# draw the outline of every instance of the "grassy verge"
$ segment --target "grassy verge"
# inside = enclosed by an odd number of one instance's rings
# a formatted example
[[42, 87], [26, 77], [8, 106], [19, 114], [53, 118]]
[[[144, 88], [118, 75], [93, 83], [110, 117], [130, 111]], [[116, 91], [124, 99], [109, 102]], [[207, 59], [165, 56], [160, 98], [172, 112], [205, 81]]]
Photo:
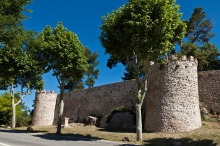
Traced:
[[[85, 126], [82, 124], [75, 123], [70, 126], [71, 127], [63, 128], [62, 131], [62, 135], [67, 135], [84, 137], [88, 137], [107, 140], [116, 141], [120, 141], [124, 137], [129, 137], [131, 141], [128, 143], [133, 144], [144, 145], [151, 146], [149, 145], [156, 146], [168, 146], [172, 145], [172, 142], [175, 141], [182, 142], [180, 143], [184, 146], [215, 146], [219, 145], [220, 146], [220, 122], [218, 121], [203, 121], [202, 123], [202, 127], [189, 132], [179, 133], [173, 133], [173, 134], [157, 132], [158, 133], [143, 133], [143, 141], [142, 143], [136, 142], [136, 135], [135, 131], [115, 130], [107, 130], [102, 128], [98, 128], [94, 126]], [[55, 134], [56, 132], [56, 127], [54, 126], [33, 126], [34, 131], [47, 133], [48, 134]], [[26, 130], [26, 127], [21, 127], [15, 129], [19, 130]]]

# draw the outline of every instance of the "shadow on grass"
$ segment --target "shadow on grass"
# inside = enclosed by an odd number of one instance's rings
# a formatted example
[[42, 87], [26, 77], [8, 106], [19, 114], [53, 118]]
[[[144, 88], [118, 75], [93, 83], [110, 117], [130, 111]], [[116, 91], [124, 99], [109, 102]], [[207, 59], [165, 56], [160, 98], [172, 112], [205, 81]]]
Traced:
[[112, 129], [102, 128], [97, 130], [100, 131], [111, 132], [118, 133], [136, 133], [135, 129]]
[[180, 142], [181, 144], [181, 146], [216, 146], [219, 144], [214, 143], [213, 140], [203, 139], [205, 140], [195, 140], [195, 141], [191, 139], [187, 138], [174, 139], [172, 138], [156, 138], [152, 140], [149, 140], [143, 141], [145, 144], [145, 146], [172, 146], [173, 144], [173, 142]]

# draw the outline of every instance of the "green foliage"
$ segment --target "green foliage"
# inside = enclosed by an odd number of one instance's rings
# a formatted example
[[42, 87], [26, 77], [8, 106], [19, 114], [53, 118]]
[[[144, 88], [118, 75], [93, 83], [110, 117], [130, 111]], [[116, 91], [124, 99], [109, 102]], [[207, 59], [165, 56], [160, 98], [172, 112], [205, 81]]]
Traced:
[[85, 55], [86, 55], [88, 59], [87, 61], [89, 65], [88, 69], [85, 73], [85, 76], [87, 76], [87, 78], [85, 82], [85, 83], [89, 88], [93, 87], [95, 83], [95, 79], [97, 79], [99, 74], [99, 69], [94, 69], [98, 66], [99, 62], [100, 61], [96, 61], [98, 57], [98, 56], [97, 52], [92, 53], [88, 48], [86, 48]]
[[[159, 0], [156, 1], [152, 0], [147, 1], [145, 0], [130, 0], [128, 3], [116, 10], [106, 16], [102, 17], [102, 26], [100, 27], [102, 31], [100, 37], [99, 37], [102, 45], [105, 49], [105, 53], [110, 55], [107, 66], [111, 68], [120, 62], [126, 65], [128, 70], [126, 74], [125, 79], [135, 78], [138, 76], [143, 77], [145, 73], [144, 66], [146, 59], [150, 57], [151, 60], [157, 60], [159, 55], [163, 55], [168, 52], [172, 50], [177, 42], [181, 41], [185, 34], [185, 29], [186, 25], [180, 20], [181, 16], [179, 12], [179, 6], [175, 4], [174, 0], [169, 1]], [[137, 70], [137, 66], [140, 68]]]
[[110, 115], [107, 115], [106, 118], [106, 123], [109, 123], [113, 116], [115, 114], [119, 112], [125, 112], [128, 110], [126, 109], [125, 109], [123, 105], [122, 106], [116, 107], [115, 107], [111, 110]]
[[[98, 57], [98, 56], [97, 52], [92, 53], [89, 49], [85, 47], [85, 56], [87, 57], [88, 69], [84, 74], [84, 78], [79, 80], [80, 81], [75, 81], [74, 79], [70, 77], [67, 84], [66, 84], [64, 88], [65, 88], [65, 92], [66, 90], [67, 92], [76, 90], [80, 89], [84, 89], [84, 84], [88, 86], [88, 88], [89, 88], [93, 87], [95, 83], [95, 79], [97, 79], [99, 74], [99, 69], [96, 69], [97, 65], [98, 67], [99, 61], [96, 61]], [[82, 81], [85, 80], [85, 83]]]
[[192, 14], [190, 19], [188, 20], [190, 21], [185, 21], [187, 25], [186, 34], [186, 38], [188, 38], [189, 42], [192, 43], [202, 43], [202, 44], [207, 42], [211, 39], [210, 38], [214, 37], [215, 34], [210, 32], [213, 26], [213, 23], [211, 19], [208, 19], [204, 20], [206, 16], [205, 12], [200, 7], [196, 7], [198, 8], [195, 8], [193, 13]]
[[27, 112], [29, 111], [22, 111], [22, 113], [16, 116], [16, 125], [17, 127], [28, 126], [30, 125], [31, 117], [29, 113]]
[[0, 124], [8, 124], [10, 123], [11, 115], [11, 101], [10, 94], [8, 93], [3, 93], [5, 94], [1, 94], [0, 97]]
[[206, 121], [206, 118], [203, 112], [200, 112], [201, 116], [201, 120], [204, 121]]
[[[10, 125], [11, 123], [12, 110], [11, 105], [11, 97], [9, 93], [7, 92], [0, 94], [0, 124], [3, 124]], [[16, 115], [18, 116], [22, 115], [22, 106], [20, 103], [16, 108]], [[15, 94], [15, 102], [17, 102], [19, 98], [19, 94]]]
[[0, 26], [0, 48], [4, 46], [5, 44], [9, 44], [13, 41], [20, 29], [22, 19], [23, 20], [27, 18], [24, 16], [24, 12], [30, 12], [30, 10], [25, 9], [25, 6], [32, 2], [30, 1], [32, 0], [1, 0], [0, 3], [0, 19], [1, 17]]
[[180, 52], [179, 51], [178, 56], [185, 55], [187, 55], [187, 57], [192, 56], [196, 57], [198, 60], [198, 70], [200, 71], [211, 70], [215, 69], [214, 70], [220, 69], [220, 61], [218, 57], [219, 57], [220, 53], [218, 52], [218, 48], [213, 44], [209, 42], [208, 42], [204, 44], [200, 47], [199, 45], [190, 43], [182, 43], [182, 48]]
[[135, 103], [132, 101], [131, 100], [132, 108], [126, 108], [122, 105], [118, 107], [114, 107], [111, 111], [109, 115], [106, 116], [106, 123], [109, 123], [114, 115], [115, 114], [121, 112], [128, 112], [132, 115], [134, 116], [134, 123], [135, 121], [135, 114], [136, 116], [135, 107]]
[[[129, 2], [115, 11], [105, 17], [102, 17], [103, 23], [101, 27], [102, 32], [100, 38], [101, 43], [105, 49], [105, 53], [110, 54], [113, 59], [117, 59], [121, 61], [125, 60], [127, 55], [130, 58], [132, 58], [134, 52], [142, 58], [146, 59], [148, 55], [153, 58], [157, 58], [159, 54], [164, 54], [174, 48], [176, 42], [181, 40], [185, 34], [185, 25], [180, 19], [182, 15], [178, 12], [179, 6], [175, 4], [174, 0], [169, 1], [159, 0], [156, 1], [152, 0], [147, 1], [145, 0], [130, 0]], [[140, 55], [144, 53], [146, 55]]]
[[88, 66], [87, 59], [84, 53], [85, 49], [79, 40], [76, 34], [66, 29], [60, 21], [57, 25], [53, 30], [50, 26], [46, 26], [42, 32], [38, 35], [37, 41], [41, 43], [38, 49], [39, 50], [35, 50], [39, 57], [44, 60], [47, 64], [48, 69], [52, 69], [54, 73], [52, 75], [56, 76], [58, 81], [60, 85], [62, 84], [62, 80], [64, 80], [65, 84], [67, 83], [69, 78], [72, 77], [73, 80], [77, 81], [82, 78], [83, 78], [84, 72], [87, 70]]
[[29, 47], [35, 36], [35, 33], [31, 31], [26, 31], [22, 29], [21, 29], [11, 41], [10, 43], [6, 44], [1, 48], [0, 49], [0, 83], [1, 81], [0, 89], [6, 89], [12, 85], [12, 83], [14, 87], [21, 86], [22, 90], [23, 88], [32, 89], [42, 89], [44, 84], [43, 83], [42, 78], [41, 76], [45, 69], [40, 66], [39, 66], [37, 61], [32, 58], [34, 58], [32, 53], [31, 52], [31, 47]]

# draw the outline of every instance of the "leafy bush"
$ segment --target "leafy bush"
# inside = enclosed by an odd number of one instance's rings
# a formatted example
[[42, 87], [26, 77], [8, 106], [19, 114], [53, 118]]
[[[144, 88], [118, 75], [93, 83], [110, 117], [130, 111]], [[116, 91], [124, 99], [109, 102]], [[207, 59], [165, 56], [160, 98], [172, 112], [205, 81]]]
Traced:
[[29, 126], [30, 124], [31, 118], [30, 114], [26, 111], [23, 111], [22, 114], [21, 114], [17, 116], [16, 117], [16, 127]]
[[111, 110], [110, 115], [107, 115], [106, 118], [106, 120], [107, 118], [106, 123], [109, 123], [114, 114], [116, 113], [125, 111], [125, 110], [124, 106], [118, 106], [120, 107], [115, 107]]
[[111, 111], [109, 116], [108, 114], [106, 117], [106, 120], [107, 118], [106, 123], [109, 123], [114, 115], [115, 114], [119, 112], [129, 112], [132, 116], [133, 114], [135, 118], [135, 110], [133, 109], [127, 109], [123, 107], [125, 106], [122, 105], [118, 107], [114, 107]]
[[[0, 95], [0, 124], [9, 125], [11, 125], [12, 107], [11, 106], [11, 98], [10, 93], [6, 92], [1, 94]], [[30, 114], [29, 116], [29, 111], [28, 107], [23, 104], [25, 103], [21, 103], [16, 106], [16, 126], [20, 127], [21, 126], [27, 126], [29, 122], [31, 119]], [[17, 94], [15, 94], [15, 102], [19, 99], [19, 95]]]

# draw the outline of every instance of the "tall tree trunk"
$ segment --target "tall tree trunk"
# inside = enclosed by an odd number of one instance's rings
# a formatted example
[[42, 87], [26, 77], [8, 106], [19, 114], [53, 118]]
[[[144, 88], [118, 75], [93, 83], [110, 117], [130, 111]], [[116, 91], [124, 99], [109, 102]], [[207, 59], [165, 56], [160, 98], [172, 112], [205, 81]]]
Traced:
[[64, 105], [63, 99], [64, 89], [64, 80], [62, 80], [60, 87], [60, 98], [59, 102], [60, 104], [58, 118], [57, 128], [57, 132], [55, 133], [60, 134], [61, 134], [61, 131], [62, 117]]
[[141, 109], [142, 103], [136, 103], [136, 135], [137, 141], [142, 141], [142, 122]]
[[142, 116], [141, 109], [143, 102], [144, 99], [147, 91], [147, 80], [146, 78], [145, 82], [139, 83], [141, 82], [137, 81], [138, 85], [138, 93], [136, 101], [136, 135], [137, 141], [142, 141]]
[[11, 118], [12, 122], [12, 124], [11, 122], [12, 126], [11, 124], [12, 128], [15, 128], [16, 122], [16, 118], [15, 120], [16, 114], [16, 105], [14, 103], [14, 93], [13, 84], [12, 82], [10, 90], [11, 100], [12, 114], [12, 120]]

